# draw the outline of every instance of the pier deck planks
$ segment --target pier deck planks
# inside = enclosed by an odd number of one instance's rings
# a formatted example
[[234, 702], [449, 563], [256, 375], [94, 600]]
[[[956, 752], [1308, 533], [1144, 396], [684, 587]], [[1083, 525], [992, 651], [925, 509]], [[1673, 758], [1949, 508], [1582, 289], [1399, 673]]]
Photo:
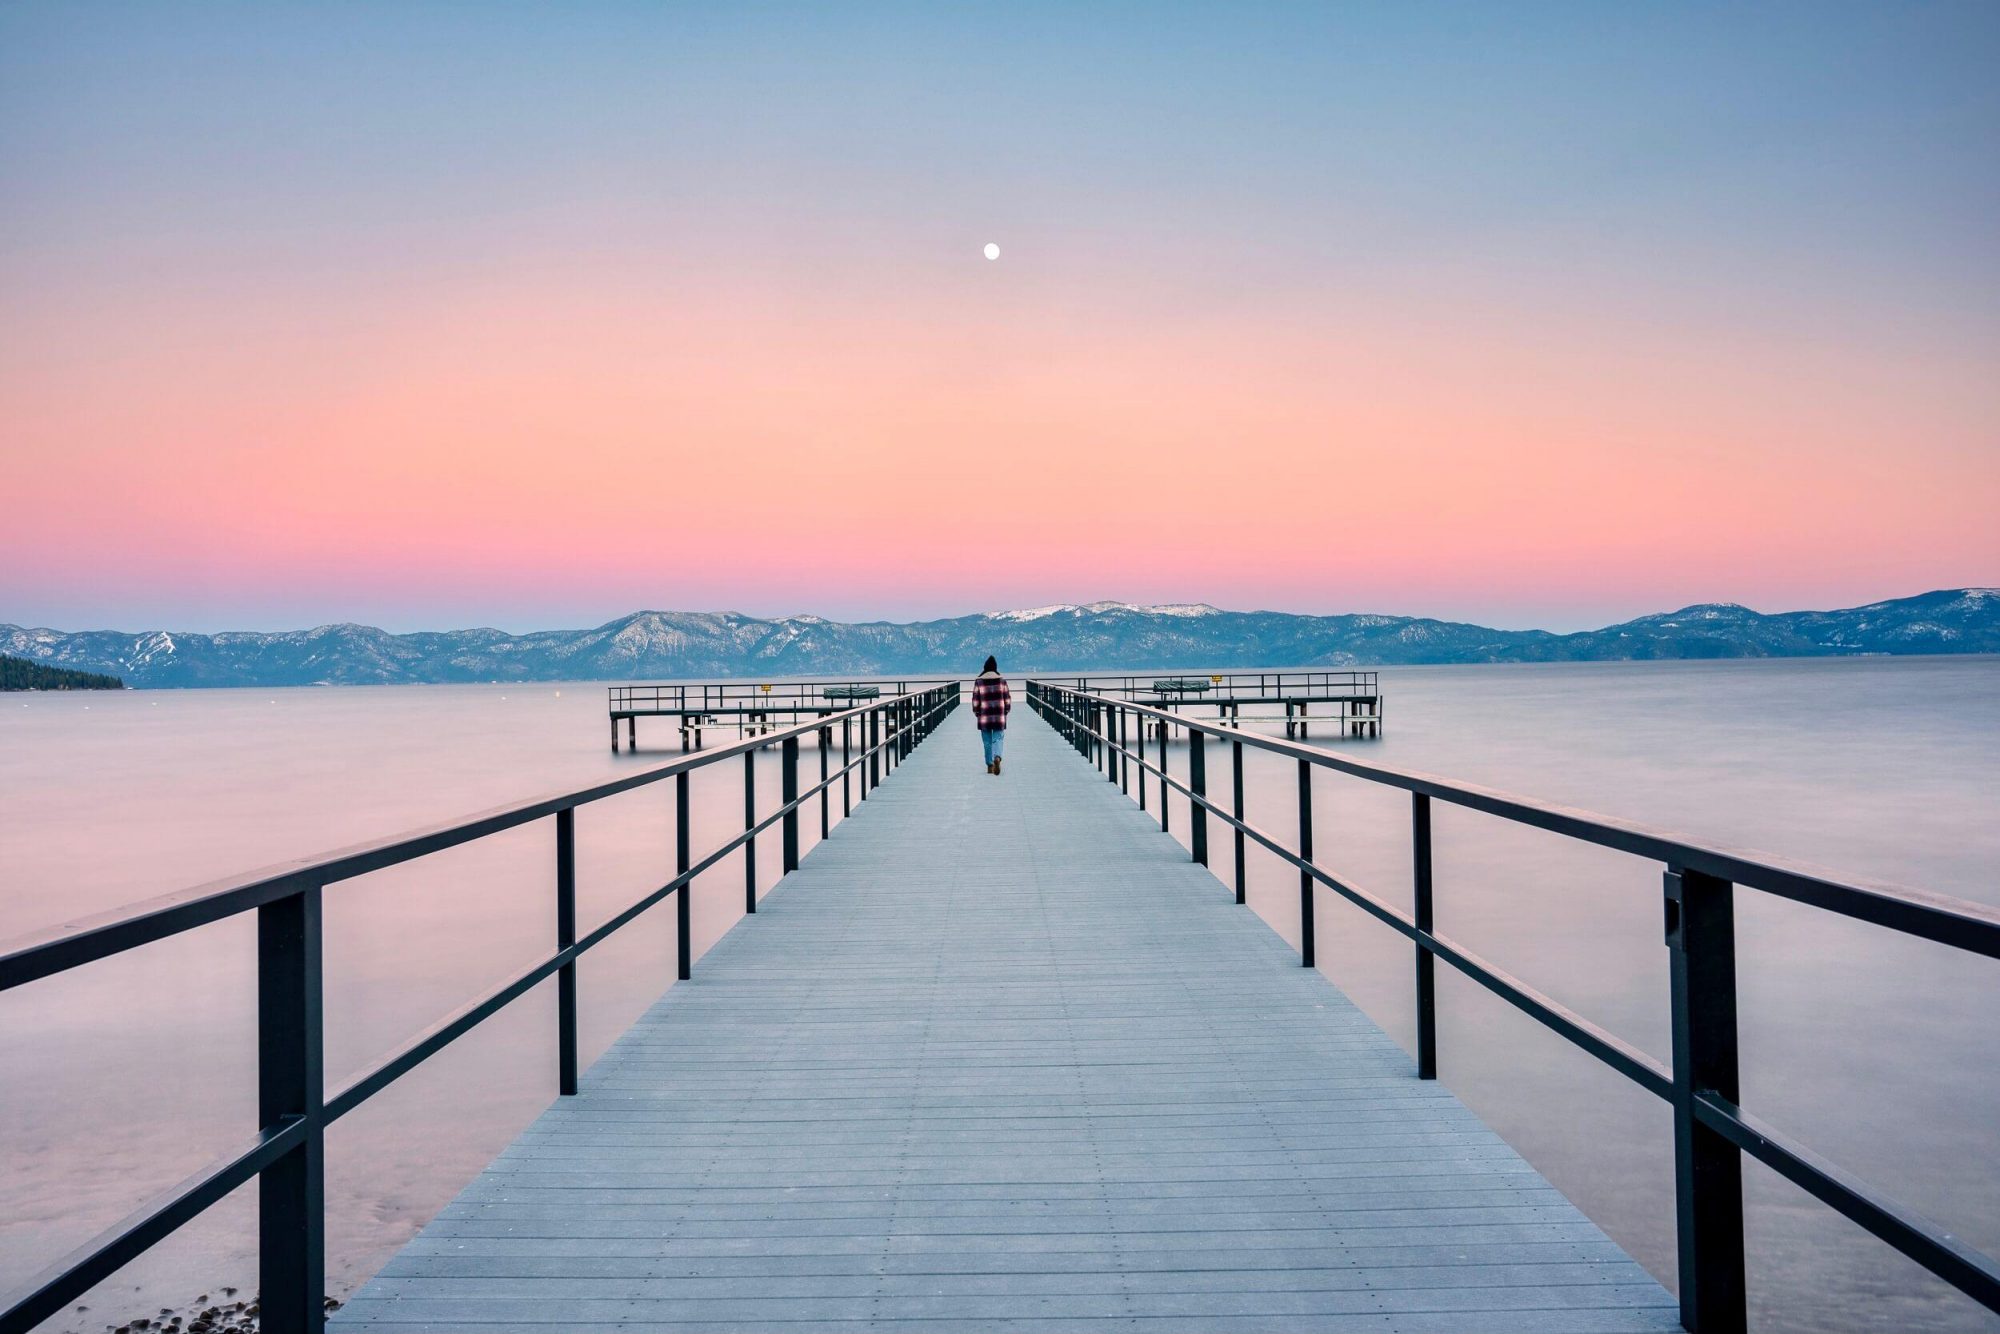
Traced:
[[968, 710], [958, 709], [930, 741], [586, 1073], [580, 1094], [549, 1109], [338, 1314], [336, 1330], [452, 1334], [616, 1327], [632, 1331], [1145, 1330], [1255, 1334], [1259, 1331], [1635, 1331], [1679, 1328], [1670, 1295], [1440, 1085], [1416, 1081], [1409, 1057], [1201, 867], [1024, 708], [1017, 711], [1003, 778], [984, 773]]

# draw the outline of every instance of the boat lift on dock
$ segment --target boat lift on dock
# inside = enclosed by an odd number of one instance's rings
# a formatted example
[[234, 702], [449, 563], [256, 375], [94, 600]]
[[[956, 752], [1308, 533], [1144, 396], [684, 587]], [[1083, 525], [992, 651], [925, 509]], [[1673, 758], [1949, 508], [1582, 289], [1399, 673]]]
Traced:
[[749, 681], [699, 682], [610, 686], [608, 691], [612, 752], [619, 752], [619, 722], [624, 721], [628, 748], [636, 752], [636, 719], [642, 716], [676, 718], [683, 752], [702, 749], [705, 729], [734, 727], [736, 737], [758, 736], [817, 717], [824, 717], [888, 695], [902, 696], [948, 684], [943, 679], [861, 678], [842, 681], [819, 680], [769, 683]]
[[[1332, 737], [1380, 738], [1383, 718], [1383, 697], [1376, 671], [1298, 670], [1177, 675], [1108, 677], [1084, 677], [1050, 682], [1080, 691], [1123, 698], [1174, 714], [1198, 706], [1214, 706], [1220, 724], [1240, 729], [1245, 723], [1282, 722], [1286, 738], [1309, 737], [1314, 723], [1330, 726]], [[1311, 713], [1315, 705], [1331, 706], [1327, 712]], [[1157, 722], [1150, 727], [1172, 727], [1171, 723]]]

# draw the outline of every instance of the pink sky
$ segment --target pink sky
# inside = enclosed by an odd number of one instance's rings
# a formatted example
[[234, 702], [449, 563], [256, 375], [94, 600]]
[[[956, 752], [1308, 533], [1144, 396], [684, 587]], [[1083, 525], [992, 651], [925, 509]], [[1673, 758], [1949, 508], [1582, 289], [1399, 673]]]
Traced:
[[[359, 155], [317, 126], [334, 173], [416, 173], [415, 198], [257, 174], [275, 145], [166, 141], [136, 166], [112, 140], [144, 106], [70, 125], [64, 82], [13, 94], [40, 115], [0, 149], [38, 189], [0, 263], [10, 313], [0, 334], [0, 621], [91, 627], [266, 628], [351, 619], [402, 627], [581, 625], [645, 606], [905, 618], [1104, 597], [1309, 611], [1385, 611], [1569, 628], [1709, 599], [1782, 611], [2000, 580], [2000, 365], [1991, 239], [1941, 259], [1886, 223], [1757, 214], [1789, 191], [1740, 183], [1713, 157], [1573, 181], [1479, 186], [1482, 146], [1457, 175], [1419, 181], [1394, 153], [1313, 184], [1223, 189], [1245, 146], [1313, 166], [1304, 134], [1276, 115], [1192, 149], [1148, 126], [1099, 123], [1085, 163], [994, 158], [990, 181], [937, 143], [858, 162], [722, 134], [704, 169], [673, 161], [637, 173], [601, 146], [588, 171], [560, 156], [584, 131], [558, 126], [543, 162], [511, 163], [519, 130], [480, 145], [505, 197], [398, 157], [394, 131]], [[609, 90], [600, 118], [668, 137]], [[443, 97], [407, 122], [419, 138], [456, 114]], [[1537, 124], [1513, 152], [1548, 154]], [[1033, 133], [1056, 153], [1055, 112]]]

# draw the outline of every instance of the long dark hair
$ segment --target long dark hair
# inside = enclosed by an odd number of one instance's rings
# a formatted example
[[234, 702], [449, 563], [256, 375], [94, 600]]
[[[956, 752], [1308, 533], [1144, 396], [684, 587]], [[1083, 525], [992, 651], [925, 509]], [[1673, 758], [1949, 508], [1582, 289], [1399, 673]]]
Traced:
[[995, 656], [989, 655], [985, 662], [982, 673], [998, 673], [997, 662]]

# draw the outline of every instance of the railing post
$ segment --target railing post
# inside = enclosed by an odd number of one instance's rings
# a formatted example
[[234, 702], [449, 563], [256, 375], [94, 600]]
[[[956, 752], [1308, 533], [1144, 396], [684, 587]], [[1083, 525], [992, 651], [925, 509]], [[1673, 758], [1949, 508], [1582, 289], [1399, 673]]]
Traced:
[[1170, 833], [1170, 816], [1171, 790], [1168, 784], [1168, 725], [1163, 718], [1159, 723], [1159, 765], [1160, 773], [1159, 810], [1161, 829], [1163, 833]]
[[830, 832], [830, 792], [829, 788], [830, 728], [823, 726], [817, 731], [820, 777], [820, 839], [825, 842]]
[[850, 752], [851, 718], [843, 717], [842, 726], [842, 750], [841, 755], [842, 773], [843, 820], [852, 814]]
[[782, 743], [781, 797], [785, 807], [781, 822], [782, 834], [782, 869], [786, 875], [796, 870], [799, 862], [797, 809], [795, 805], [798, 793], [798, 741], [795, 735], [786, 738]]
[[687, 981], [691, 976], [691, 883], [686, 877], [691, 865], [690, 802], [690, 773], [683, 771], [675, 775], [676, 835], [676, 877], [681, 882], [676, 896], [677, 926], [677, 979]]
[[1413, 887], [1414, 924], [1419, 936], [1415, 945], [1417, 1074], [1420, 1080], [1434, 1080], [1437, 1076], [1435, 993], [1435, 958], [1427, 939], [1434, 930], [1431, 819], [1431, 800], [1427, 794], [1414, 793], [1412, 797]]
[[1733, 1104], [1739, 1101], [1733, 891], [1731, 882], [1683, 868], [1669, 868], [1664, 877], [1666, 940], [1670, 950], [1677, 1241], [1681, 1321], [1694, 1334], [1740, 1334], [1746, 1324], [1741, 1152], [1723, 1136], [1699, 1122], [1695, 1113], [1696, 1094], [1709, 1091]]
[[1206, 795], [1205, 768], [1205, 736], [1191, 725], [1189, 729], [1189, 783], [1193, 793], [1190, 803], [1191, 852], [1193, 861], [1204, 866], [1209, 864], [1207, 811], [1201, 803]]
[[[1232, 740], [1233, 775], [1232, 782], [1233, 814], [1239, 822], [1245, 818], [1245, 806], [1243, 764], [1243, 748], [1241, 740]], [[1247, 903], [1245, 870], [1246, 862], [1246, 836], [1241, 826], [1234, 828], [1234, 881], [1237, 903], [1241, 905]]]
[[869, 790], [879, 785], [881, 776], [880, 755], [880, 709], [874, 709], [867, 714], [868, 726], [867, 745], [868, 749], [867, 782], [863, 790], [864, 800]]
[[1147, 786], [1148, 776], [1144, 761], [1146, 750], [1146, 743], [1144, 735], [1146, 719], [1142, 714], [1138, 720], [1138, 730], [1139, 734], [1138, 755], [1140, 762], [1138, 777], [1138, 806], [1142, 812], [1148, 810]]
[[1129, 756], [1126, 751], [1129, 744], [1129, 730], [1126, 708], [1122, 704], [1117, 708], [1120, 751], [1118, 756], [1121, 793], [1129, 795]]
[[[568, 949], [576, 944], [576, 884], [574, 808], [565, 808], [556, 814], [556, 941], [558, 950]], [[578, 1082], [577, 1027], [577, 979], [574, 961], [558, 968], [558, 1082], [560, 1096], [576, 1095]]]
[[[756, 838], [751, 834], [744, 842], [745, 882], [745, 912], [752, 913], [756, 912], [757, 875]], [[755, 769], [756, 751], [753, 749], [744, 753], [744, 816], [746, 833], [756, 826], [755, 794]]]
[[306, 1133], [303, 1142], [263, 1169], [259, 1177], [259, 1265], [262, 1328], [272, 1334], [316, 1334], [324, 1328], [324, 1171], [321, 886], [312, 885], [258, 908], [259, 1119], [267, 1129], [302, 1119]]
[[1315, 881], [1310, 866], [1313, 854], [1312, 766], [1306, 759], [1297, 761], [1298, 775], [1299, 828], [1299, 856], [1304, 864], [1300, 868], [1300, 933], [1302, 966], [1313, 967], [1315, 963], [1315, 918], [1314, 899]]

